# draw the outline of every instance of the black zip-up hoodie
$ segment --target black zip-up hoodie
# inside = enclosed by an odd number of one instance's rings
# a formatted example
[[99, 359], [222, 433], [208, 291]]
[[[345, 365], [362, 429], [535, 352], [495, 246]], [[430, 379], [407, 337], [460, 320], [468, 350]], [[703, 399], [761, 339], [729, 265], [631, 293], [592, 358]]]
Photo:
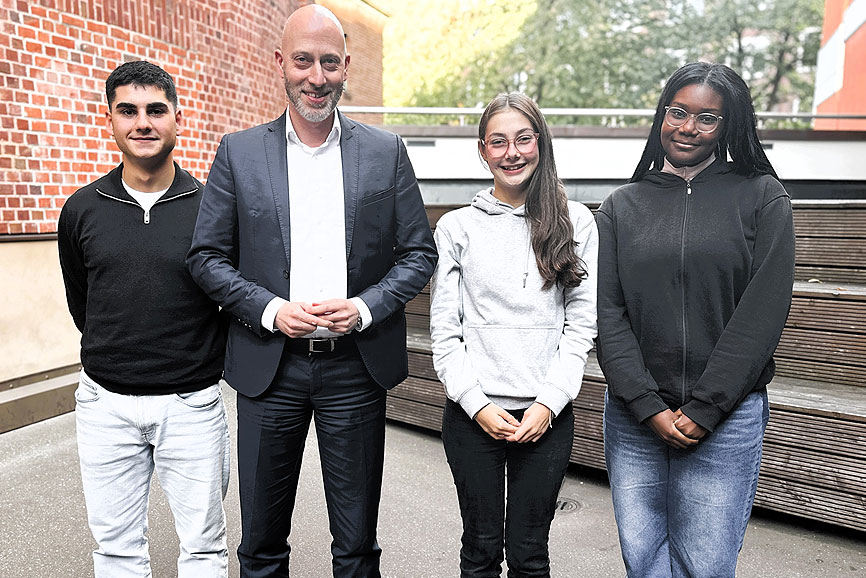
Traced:
[[772, 356], [778, 343], [791, 303], [794, 267], [794, 234], [790, 198], [780, 183], [768, 174], [751, 178], [734, 173], [732, 164], [717, 160], [689, 182], [673, 174], [651, 171], [639, 182], [620, 187], [604, 201], [596, 217], [599, 231], [598, 358], [612, 395], [624, 402], [639, 422], [665, 409], [681, 408], [688, 417], [711, 432], [750, 392], [764, 388], [776, 372]]
[[193, 392], [217, 383], [222, 374], [226, 333], [218, 307], [194, 282], [185, 264], [185, 256], [190, 246], [203, 188], [202, 184], [175, 164], [175, 178], [170, 188], [147, 213], [122, 187], [122, 164], [105, 176], [77, 191], [65, 203], [58, 222], [58, 245], [69, 310], [81, 333], [81, 362], [87, 374], [105, 388], [116, 393], [146, 395]]

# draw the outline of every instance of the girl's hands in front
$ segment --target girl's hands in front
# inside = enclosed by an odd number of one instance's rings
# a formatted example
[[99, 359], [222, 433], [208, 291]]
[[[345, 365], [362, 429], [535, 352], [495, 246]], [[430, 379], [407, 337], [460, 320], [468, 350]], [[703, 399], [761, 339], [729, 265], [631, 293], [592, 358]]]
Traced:
[[529, 442], [535, 442], [543, 436], [550, 427], [552, 417], [552, 413], [545, 405], [535, 402], [524, 413], [523, 419], [516, 431], [510, 436], [505, 441], [522, 443]]
[[652, 416], [646, 420], [647, 424], [660, 439], [670, 446], [677, 449], [684, 449], [697, 444], [699, 440], [689, 437], [679, 430], [676, 423], [683, 414], [679, 416], [669, 409], [667, 409]]
[[510, 413], [493, 403], [489, 403], [476, 414], [475, 420], [482, 428], [485, 432], [495, 439], [500, 440], [505, 439], [513, 434], [517, 431], [520, 424]]
[[693, 421], [679, 409], [673, 414], [677, 417], [673, 423], [678, 430], [686, 436], [692, 439], [699, 440], [703, 438], [708, 432], [707, 430]]

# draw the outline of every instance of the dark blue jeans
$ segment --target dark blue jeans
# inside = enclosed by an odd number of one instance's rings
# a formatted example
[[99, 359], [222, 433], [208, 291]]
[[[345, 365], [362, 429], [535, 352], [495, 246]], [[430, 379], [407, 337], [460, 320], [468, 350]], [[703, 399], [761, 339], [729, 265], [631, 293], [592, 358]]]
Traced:
[[[504, 548], [509, 578], [550, 577], [548, 538], [558, 496], [568, 464], [573, 440], [574, 425], [572, 408], [569, 404], [556, 418], [551, 429], [535, 443], [514, 443], [493, 439], [454, 402], [448, 401], [444, 410], [442, 436], [446, 454], [454, 478], [463, 524], [462, 546], [460, 554], [460, 578], [500, 578]], [[522, 419], [523, 411], [511, 411], [515, 418]]]
[[352, 347], [347, 352], [309, 356], [285, 351], [274, 382], [264, 394], [254, 399], [238, 394], [238, 473], [243, 535], [238, 551], [242, 578], [288, 578], [290, 548], [287, 544], [304, 446], [311, 417], [315, 421], [332, 541], [333, 575], [339, 578], [380, 578], [379, 561], [381, 553], [376, 537], [384, 453], [386, 392], [371, 379], [356, 348]]
[[659, 439], [647, 425], [638, 423], [622, 402], [606, 396], [604, 422], [605, 453], [622, 553], [629, 578], [733, 578], [755, 495], [761, 458], [763, 436], [769, 415], [766, 390], [750, 393], [733, 412], [693, 448], [679, 450], [671, 448]]

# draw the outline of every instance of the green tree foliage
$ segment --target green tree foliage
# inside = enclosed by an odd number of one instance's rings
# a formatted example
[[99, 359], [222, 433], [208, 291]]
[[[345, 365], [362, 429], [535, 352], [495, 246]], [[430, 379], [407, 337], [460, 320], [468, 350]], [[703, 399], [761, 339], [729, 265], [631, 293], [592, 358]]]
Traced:
[[741, 73], [749, 84], [757, 110], [773, 110], [786, 103], [807, 111], [811, 109], [814, 86], [814, 70], [820, 45], [821, 27], [823, 20], [823, 0], [769, 0], [762, 2], [743, 0], [712, 0], [706, 2], [703, 17], [709, 25], [708, 30], [710, 53], [716, 61], [725, 63]]
[[[421, 106], [483, 106], [498, 92], [518, 90], [528, 93], [543, 107], [608, 108], [653, 108], [665, 79], [680, 65], [697, 59], [723, 62], [740, 71], [752, 87], [758, 110], [769, 110], [783, 102], [795, 102], [808, 111], [812, 96], [812, 80], [820, 36], [822, 0], [534, 0], [517, 7], [499, 0], [440, 0], [434, 3], [421, 0], [397, 6], [386, 36], [385, 79], [385, 102], [392, 105]], [[579, 121], [609, 124], [648, 122], [626, 118], [583, 119]], [[575, 119], [559, 117], [552, 122], [575, 122]]]
[[[483, 0], [420, 0], [389, 4], [391, 17], [385, 32], [384, 75], [384, 103], [394, 106], [476, 106], [474, 99], [467, 102], [464, 87], [483, 81], [485, 65], [492, 50], [500, 48], [519, 34], [526, 18], [535, 11], [534, 2], [514, 3]], [[485, 93], [482, 88], [475, 92]]]

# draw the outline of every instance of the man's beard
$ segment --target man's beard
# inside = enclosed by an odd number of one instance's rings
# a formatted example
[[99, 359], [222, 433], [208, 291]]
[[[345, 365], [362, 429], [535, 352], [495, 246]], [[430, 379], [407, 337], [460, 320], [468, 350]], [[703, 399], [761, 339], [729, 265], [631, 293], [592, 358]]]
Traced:
[[303, 102], [302, 87], [294, 87], [290, 86], [288, 80], [285, 80], [285, 89], [290, 102], [298, 113], [306, 120], [314, 123], [321, 122], [328, 118], [334, 111], [340, 99], [344, 89], [344, 83], [341, 83], [332, 89], [324, 105], [319, 108], [311, 107]]

